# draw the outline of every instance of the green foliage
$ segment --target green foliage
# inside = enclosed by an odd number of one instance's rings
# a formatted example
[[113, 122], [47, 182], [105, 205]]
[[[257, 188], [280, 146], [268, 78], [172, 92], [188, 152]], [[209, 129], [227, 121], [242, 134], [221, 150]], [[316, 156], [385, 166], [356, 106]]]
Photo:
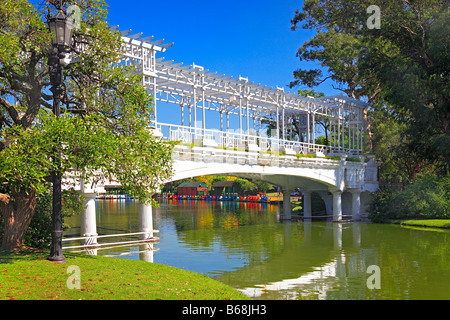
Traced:
[[255, 195], [261, 192], [266, 192], [272, 188], [272, 184], [262, 181], [257, 181], [259, 180], [252, 181], [245, 179], [239, 178], [235, 180], [235, 186], [236, 192], [240, 195], [244, 196], [251, 195]]
[[50, 193], [43, 194], [45, 195], [38, 196], [37, 201], [36, 209], [24, 239], [24, 245], [39, 249], [44, 249], [49, 248], [51, 243], [52, 233], [52, 197]]
[[326, 137], [324, 136], [320, 136], [316, 138], [315, 141], [316, 144], [324, 145], [328, 145], [328, 142]]
[[401, 194], [404, 200], [404, 204], [407, 209], [408, 216], [411, 217], [420, 216], [426, 218], [450, 218], [450, 177], [448, 174], [447, 176], [439, 177], [430, 176], [418, 179], [416, 183], [407, 186]]
[[450, 175], [440, 177], [432, 176], [421, 177], [413, 184], [408, 185], [402, 190], [384, 189], [375, 193], [372, 205], [372, 212], [368, 217], [375, 222], [382, 222], [394, 219], [417, 218], [427, 218], [425, 219], [439, 218], [450, 219]]
[[296, 156], [294, 157], [301, 158], [316, 158], [316, 156], [312, 154], [305, 154], [299, 153], [294, 155]]
[[[24, 245], [27, 246], [39, 249], [48, 249], [51, 244], [53, 226], [52, 221], [52, 192], [47, 192], [38, 196], [37, 199], [36, 209], [24, 239]], [[69, 217], [76, 213], [79, 214], [83, 208], [83, 200], [77, 193], [70, 191], [63, 191], [62, 196], [62, 218]], [[65, 230], [68, 226], [63, 223], [63, 229]]]
[[[10, 0], [0, 5], [0, 193], [6, 201], [0, 202], [0, 211], [6, 215], [13, 211], [15, 201], [22, 201], [25, 194], [45, 194], [50, 187], [50, 174], [55, 170], [60, 170], [66, 177], [71, 174], [90, 183], [110, 179], [118, 179], [126, 192], [147, 203], [157, 204], [150, 196], [172, 173], [171, 152], [173, 145], [159, 140], [152, 136], [150, 128], [153, 116], [152, 99], [134, 67], [119, 65], [123, 45], [120, 33], [111, 31], [107, 21], [107, 4], [104, 0], [64, 1], [62, 10], [75, 3], [80, 9], [82, 14], [80, 28], [74, 31], [70, 61], [63, 69], [63, 94], [61, 100], [61, 117], [57, 120], [53, 115], [53, 96], [49, 94], [51, 85], [47, 62], [51, 34], [45, 23], [48, 16], [56, 13], [61, 9], [50, 2], [31, 3], [25, 0]], [[57, 152], [61, 154], [61, 167], [56, 166], [53, 160]], [[25, 232], [14, 227], [8, 228], [21, 236]], [[34, 213], [31, 207], [24, 216], [28, 218]], [[43, 227], [46, 223], [41, 219]]]
[[91, 179], [97, 181], [104, 176], [118, 178], [127, 192], [145, 201], [149, 200], [148, 195], [151, 190], [156, 190], [159, 185], [161, 179], [166, 179], [171, 171], [171, 145], [162, 143], [153, 138], [145, 123], [137, 121], [122, 122], [119, 130], [128, 131], [124, 134], [118, 134], [115, 129], [108, 126], [100, 115], [88, 114], [83, 117], [76, 117], [66, 114], [57, 119], [52, 115], [42, 111], [37, 117], [36, 126], [26, 130], [22, 127], [17, 126], [5, 129], [4, 136], [12, 142], [0, 154], [0, 167], [4, 168], [0, 173], [0, 180], [6, 182], [8, 188], [32, 188], [42, 195], [49, 187], [48, 178], [52, 171], [56, 169], [51, 159], [53, 149], [62, 146], [61, 173], [66, 173], [73, 169], [78, 169], [86, 180]]
[[236, 190], [239, 195], [248, 195], [256, 193], [256, 187], [253, 183], [246, 179], [237, 178], [235, 181]]
[[[37, 194], [44, 194], [49, 187], [49, 175], [56, 168], [52, 159], [55, 150], [61, 149], [61, 171], [64, 175], [76, 169], [81, 177], [95, 181], [113, 177], [121, 182], [125, 190], [143, 201], [153, 201], [148, 197], [171, 173], [171, 144], [164, 143], [154, 138], [149, 129], [153, 117], [152, 98], [142, 84], [142, 77], [135, 73], [134, 67], [117, 65], [121, 52], [122, 44], [120, 34], [110, 30], [106, 20], [107, 6], [105, 1], [65, 1], [66, 6], [77, 3], [82, 13], [81, 29], [74, 30], [72, 60], [64, 69], [65, 89], [61, 107], [62, 116], [58, 120], [52, 115], [51, 106], [52, 96], [48, 94], [49, 76], [46, 66], [48, 45], [50, 34], [44, 22], [47, 10], [55, 14], [53, 5], [34, 6], [25, 0], [12, 0], [1, 6], [0, 13], [12, 19], [0, 22], [0, 42], [6, 45], [0, 47], [0, 115], [0, 179], [3, 183], [1, 192], [12, 196], [12, 190], [36, 190]], [[82, 114], [70, 114], [69, 109], [83, 109]], [[20, 105], [12, 105], [7, 101], [12, 97], [16, 98]], [[78, 50], [82, 42], [85, 50]], [[19, 111], [25, 115], [19, 117]]]
[[[367, 115], [366, 128], [368, 135], [367, 151], [376, 153], [382, 160], [382, 175], [391, 175], [392, 179], [403, 182], [413, 182], [419, 172], [433, 165], [440, 168], [440, 173], [447, 173], [450, 161], [448, 126], [450, 117], [448, 105], [449, 98], [448, 73], [449, 57], [448, 44], [450, 40], [449, 10], [447, 1], [439, 0], [427, 0], [408, 2], [384, 0], [375, 3], [369, 0], [356, 1], [338, 0], [305, 0], [301, 11], [297, 11], [292, 21], [292, 30], [300, 27], [313, 30], [317, 33], [299, 48], [297, 55], [301, 61], [308, 61], [319, 63], [323, 69], [300, 69], [294, 72], [294, 80], [290, 86], [305, 85], [312, 88], [331, 78], [333, 87], [352, 97], [366, 100], [371, 104], [370, 111]], [[366, 10], [372, 4], [378, 5], [382, 12], [380, 29], [369, 29], [366, 22], [369, 17]]]

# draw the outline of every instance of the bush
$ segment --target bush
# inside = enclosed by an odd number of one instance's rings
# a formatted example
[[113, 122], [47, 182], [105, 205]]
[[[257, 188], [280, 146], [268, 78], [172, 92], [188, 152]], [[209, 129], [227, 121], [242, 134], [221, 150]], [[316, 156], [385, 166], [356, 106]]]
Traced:
[[[48, 249], [51, 244], [53, 224], [52, 223], [52, 193], [49, 192], [44, 194], [39, 195], [37, 199], [36, 208], [29, 227], [24, 238], [24, 245], [39, 249]], [[82, 204], [75, 192], [67, 191], [63, 191], [62, 196], [62, 217], [64, 222], [64, 217], [72, 216], [75, 213], [79, 213], [82, 208]], [[63, 229], [67, 229], [69, 227], [63, 224]]]
[[379, 223], [385, 222], [392, 219], [397, 219], [406, 217], [403, 208], [399, 203], [398, 198], [399, 194], [398, 190], [386, 188], [376, 192], [373, 197], [370, 211], [369, 218], [372, 222]]
[[29, 227], [26, 233], [24, 241], [24, 245], [39, 249], [46, 249], [50, 247], [52, 235], [52, 195], [49, 193], [42, 195], [38, 196], [35, 212], [33, 216]]
[[450, 219], [450, 175], [440, 177], [434, 176], [428, 176], [417, 179], [415, 183], [406, 186], [404, 190], [384, 189], [375, 193], [372, 203], [372, 209], [369, 218], [374, 222], [383, 222], [393, 219], [400, 219], [411, 218], [426, 219], [439, 218]]
[[312, 154], [304, 154], [299, 153], [295, 154], [295, 157], [300, 158], [316, 158], [316, 156]]
[[450, 175], [439, 177], [429, 176], [419, 179], [413, 184], [407, 186], [403, 192], [401, 192], [407, 212], [408, 217], [439, 218], [450, 218]]

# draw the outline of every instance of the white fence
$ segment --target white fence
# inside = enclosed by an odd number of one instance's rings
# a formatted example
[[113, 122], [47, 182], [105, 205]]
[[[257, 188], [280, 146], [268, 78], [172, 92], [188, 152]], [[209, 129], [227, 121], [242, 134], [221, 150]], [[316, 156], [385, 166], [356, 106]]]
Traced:
[[341, 148], [340, 149], [318, 144], [278, 139], [274, 137], [263, 136], [259, 136], [251, 134], [228, 131], [228, 132], [211, 129], [207, 129], [190, 127], [170, 124], [158, 123], [156, 131], [162, 134], [163, 140], [178, 141], [183, 144], [201, 147], [213, 147], [231, 150], [240, 151], [280, 152], [287, 155], [317, 153], [327, 154], [331, 152], [357, 155], [360, 151]]

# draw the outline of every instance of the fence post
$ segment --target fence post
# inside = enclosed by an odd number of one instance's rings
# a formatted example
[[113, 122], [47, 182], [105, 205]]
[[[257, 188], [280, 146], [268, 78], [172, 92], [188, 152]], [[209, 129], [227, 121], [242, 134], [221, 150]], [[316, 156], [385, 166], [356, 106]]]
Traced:
[[97, 236], [96, 217], [96, 212], [95, 203], [96, 193], [82, 193], [83, 197], [85, 198], [85, 202], [84, 209], [81, 215], [81, 225], [80, 223], [81, 231], [81, 237], [89, 237], [84, 240], [85, 245], [97, 245], [97, 238], [93, 236]]

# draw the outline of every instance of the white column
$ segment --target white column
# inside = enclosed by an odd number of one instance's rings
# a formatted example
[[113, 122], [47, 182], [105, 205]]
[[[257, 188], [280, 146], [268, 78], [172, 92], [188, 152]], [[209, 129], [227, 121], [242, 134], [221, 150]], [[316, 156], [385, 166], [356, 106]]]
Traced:
[[[197, 105], [197, 101], [196, 88], [194, 84], [193, 89], [193, 100], [194, 124], [194, 139], [197, 139], [197, 110], [196, 112]], [[195, 79], [194, 80], [195, 82]]]
[[277, 139], [278, 141], [280, 137], [279, 136], [279, 107], [277, 104], [276, 111], [276, 131], [277, 129], [276, 134]]
[[332, 192], [333, 198], [333, 221], [342, 221], [342, 203], [341, 198], [342, 192], [338, 190]]
[[343, 112], [342, 128], [342, 133], [341, 137], [342, 139], [341, 145], [344, 150], [345, 148], [345, 126], [346, 128], [345, 121], [345, 116]]
[[248, 98], [246, 98], [246, 124], [247, 136], [250, 135], [249, 120], [250, 116], [249, 113], [249, 105]]
[[304, 197], [303, 201], [304, 209], [304, 218], [310, 217], [312, 216], [311, 205], [311, 191], [307, 190], [304, 190], [303, 193], [303, 197]]
[[360, 220], [360, 192], [358, 191], [351, 191], [352, 197], [352, 219], [355, 220]]
[[205, 91], [203, 87], [202, 90], [202, 122], [203, 134], [203, 138], [204, 138], [206, 126], [205, 111]]
[[144, 240], [153, 237], [153, 221], [152, 210], [152, 206], [147, 204], [141, 203], [140, 207], [139, 216], [139, 232], [146, 232], [145, 234], [141, 234], [139, 238], [141, 239], [139, 240]]
[[188, 105], [189, 117], [189, 126], [191, 129], [192, 125], [192, 106]]
[[153, 83], [154, 97], [153, 101], [154, 107], [154, 120], [155, 130], [157, 127], [157, 98], [156, 100], [157, 94], [157, 87], [156, 78], [153, 78], [154, 84]]
[[257, 135], [260, 136], [261, 136], [261, 115], [258, 119], [258, 131]]
[[341, 152], [341, 122], [339, 117], [338, 122], [338, 146], [337, 144], [338, 148], [338, 152]]
[[312, 116], [312, 132], [311, 143], [315, 144], [315, 113], [313, 113]]
[[311, 133], [310, 126], [310, 113], [309, 110], [306, 116], [307, 118], [307, 135], [306, 133], [307, 137], [307, 141], [306, 141], [308, 144], [308, 151], [309, 153], [310, 145], [309, 147], [310, 139], [310, 131]]
[[86, 239], [84, 241], [84, 245], [97, 245], [97, 238], [94, 236], [98, 236], [96, 224], [96, 212], [95, 203], [96, 193], [84, 193], [82, 194], [85, 199], [84, 209], [81, 215], [80, 232], [81, 237], [90, 237]]
[[282, 189], [283, 195], [283, 220], [290, 220], [292, 217], [292, 211], [290, 199], [291, 190], [286, 188], [284, 188]]
[[181, 110], [181, 126], [184, 126], [184, 104], [182, 104], [184, 103], [180, 104]]
[[[239, 113], [238, 111], [239, 115], [239, 133], [242, 134], [242, 99], [240, 95], [239, 100]], [[240, 138], [241, 140], [241, 137]]]

